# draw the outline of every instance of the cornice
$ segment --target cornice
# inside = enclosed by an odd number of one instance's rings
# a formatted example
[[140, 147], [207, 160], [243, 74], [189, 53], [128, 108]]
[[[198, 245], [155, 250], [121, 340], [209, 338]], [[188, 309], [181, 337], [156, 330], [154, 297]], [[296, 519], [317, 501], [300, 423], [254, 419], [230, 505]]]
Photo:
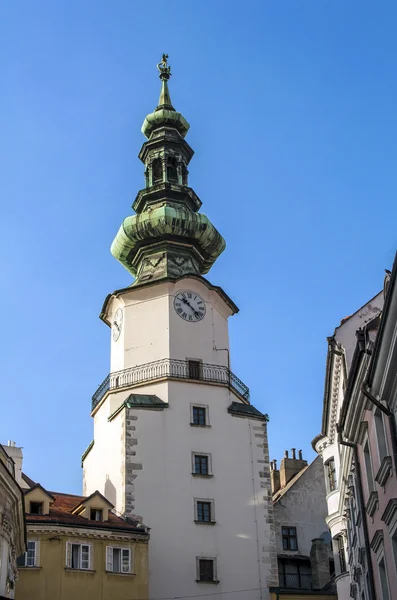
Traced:
[[55, 524], [52, 526], [47, 523], [42, 525], [38, 523], [30, 524], [28, 522], [27, 527], [28, 534], [50, 534], [51, 536], [58, 535], [66, 538], [67, 537], [81, 538], [97, 540], [103, 539], [136, 542], [147, 544], [148, 542], [148, 536], [137, 534], [133, 532], [118, 532], [115, 530], [93, 530], [93, 531], [81, 528], [77, 528], [64, 526], [64, 527]]
[[376, 554], [383, 543], [383, 542], [384, 537], [383, 530], [378, 529], [375, 533], [370, 543], [371, 548]]

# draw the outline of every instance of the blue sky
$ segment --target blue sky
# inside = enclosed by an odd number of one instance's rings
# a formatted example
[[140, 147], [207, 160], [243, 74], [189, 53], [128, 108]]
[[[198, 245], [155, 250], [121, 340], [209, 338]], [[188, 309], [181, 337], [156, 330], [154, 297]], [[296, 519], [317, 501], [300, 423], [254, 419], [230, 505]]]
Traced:
[[143, 181], [143, 167], [136, 156], [144, 139], [139, 129], [146, 114], [155, 108], [160, 88], [155, 66], [163, 52], [169, 53], [173, 74], [170, 86], [173, 103], [191, 123], [188, 141], [196, 153], [190, 167], [190, 183], [203, 201], [203, 209], [227, 240], [227, 248], [207, 277], [232, 297], [242, 311], [230, 321], [232, 369], [251, 389], [252, 402], [269, 415], [270, 457], [280, 459], [285, 448], [302, 448], [307, 458], [313, 458], [310, 441], [320, 431], [326, 343], [340, 319], [353, 312], [382, 288], [384, 268], [390, 268], [397, 248], [396, 209], [397, 70], [396, 5], [392, 2], [313, 0], [184, 2], [74, 0], [2, 3], [0, 7], [0, 182], [2, 234], [0, 240], [3, 330], [0, 441], [14, 440], [25, 449], [24, 471], [50, 490], [81, 492], [80, 456], [92, 438], [90, 397], [109, 370], [109, 329], [97, 318], [105, 295], [132, 282], [129, 275], [108, 252], [111, 242]]

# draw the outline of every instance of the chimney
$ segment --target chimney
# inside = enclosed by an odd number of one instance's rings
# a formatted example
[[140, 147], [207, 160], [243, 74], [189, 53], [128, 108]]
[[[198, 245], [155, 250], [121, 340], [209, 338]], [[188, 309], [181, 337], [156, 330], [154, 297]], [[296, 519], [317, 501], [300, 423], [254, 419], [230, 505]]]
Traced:
[[280, 482], [281, 488], [285, 487], [290, 480], [298, 473], [307, 466], [307, 461], [302, 459], [302, 452], [300, 449], [298, 460], [296, 457], [296, 449], [292, 447], [292, 458], [288, 458], [288, 452], [286, 449], [284, 457], [281, 462], [280, 469]]
[[320, 590], [329, 583], [330, 579], [329, 555], [328, 548], [324, 540], [320, 538], [313, 539], [310, 554], [310, 560], [312, 572], [312, 584], [313, 590]]
[[277, 462], [278, 461], [274, 460], [270, 463], [271, 467], [270, 476], [271, 481], [271, 485], [272, 495], [280, 489], [280, 472], [277, 468]]

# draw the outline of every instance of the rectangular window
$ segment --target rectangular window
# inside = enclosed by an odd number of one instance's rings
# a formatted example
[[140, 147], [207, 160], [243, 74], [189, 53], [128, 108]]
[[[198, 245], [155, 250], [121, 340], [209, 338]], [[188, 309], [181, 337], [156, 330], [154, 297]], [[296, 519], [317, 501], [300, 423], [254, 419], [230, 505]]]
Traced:
[[33, 567], [37, 566], [37, 556], [38, 542], [32, 541], [27, 541], [27, 551], [22, 556], [17, 559], [17, 565], [20, 567]]
[[198, 562], [198, 570], [197, 577], [198, 581], [203, 582], [213, 582], [216, 580], [215, 567], [215, 559], [209, 558], [199, 558], [197, 562]]
[[296, 551], [298, 549], [297, 542], [297, 533], [295, 527], [282, 527], [282, 533], [283, 549], [286, 550]]
[[67, 559], [66, 563], [68, 568], [75, 569], [81, 569], [86, 570], [90, 569], [90, 546], [87, 544], [79, 544], [67, 542]]
[[102, 521], [102, 510], [96, 509], [91, 509], [90, 514], [90, 519], [93, 520], [98, 521]]
[[201, 426], [205, 426], [207, 424], [206, 413], [207, 412], [205, 407], [193, 406], [192, 409], [192, 423], [195, 425]]
[[383, 417], [382, 413], [378, 407], [374, 413], [375, 426], [380, 463], [381, 463], [387, 454], [386, 436], [385, 431]]
[[327, 477], [328, 485], [328, 491], [331, 492], [335, 490], [336, 488], [336, 475], [335, 462], [333, 458], [330, 458], [325, 464]]
[[112, 547], [107, 547], [106, 552], [106, 570], [115, 573], [131, 573], [131, 553], [130, 549], [126, 548]]
[[41, 502], [30, 502], [30, 514], [43, 514], [43, 503]]
[[368, 439], [364, 447], [364, 457], [366, 472], [368, 491], [368, 495], [370, 495], [375, 488], [374, 483], [372, 464], [369, 446]]
[[192, 360], [188, 359], [188, 378], [190, 379], [194, 379], [198, 380], [202, 378], [202, 362], [199, 360]]
[[203, 455], [195, 454], [194, 457], [194, 474], [205, 475], [209, 475], [209, 459], [208, 455]]
[[214, 516], [214, 501], [205, 499], [195, 499], [195, 523], [215, 523]]
[[382, 600], [390, 600], [389, 590], [387, 576], [386, 567], [385, 562], [383, 556], [381, 560], [378, 564], [380, 581], [381, 585], [382, 593]]
[[336, 538], [337, 545], [337, 549], [339, 561], [340, 573], [345, 573], [346, 571], [346, 567], [345, 552], [344, 543], [342, 535], [341, 535]]

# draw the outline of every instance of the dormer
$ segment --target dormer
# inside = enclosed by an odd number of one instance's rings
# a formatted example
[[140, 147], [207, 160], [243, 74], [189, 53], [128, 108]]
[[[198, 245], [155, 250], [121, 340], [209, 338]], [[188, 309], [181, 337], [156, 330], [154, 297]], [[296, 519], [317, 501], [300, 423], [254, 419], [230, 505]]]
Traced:
[[109, 511], [114, 508], [114, 505], [109, 502], [99, 491], [95, 491], [95, 492], [83, 500], [72, 510], [72, 514], [78, 515], [90, 520], [97, 521], [108, 521], [109, 515]]
[[50, 506], [56, 499], [48, 492], [38, 483], [29, 489], [25, 491], [25, 501], [26, 513], [30, 514], [45, 515], [49, 515]]

